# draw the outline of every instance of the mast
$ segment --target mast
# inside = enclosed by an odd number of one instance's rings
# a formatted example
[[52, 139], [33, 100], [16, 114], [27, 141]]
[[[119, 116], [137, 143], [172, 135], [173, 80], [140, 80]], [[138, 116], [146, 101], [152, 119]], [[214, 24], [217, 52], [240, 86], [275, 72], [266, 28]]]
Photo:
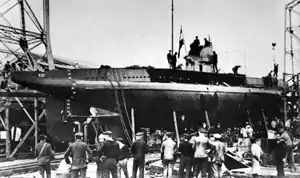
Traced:
[[49, 70], [51, 70], [55, 69], [53, 56], [52, 51], [50, 40], [50, 25], [49, 8], [49, 0], [44, 0], [43, 3], [43, 9], [44, 27], [44, 34], [46, 38], [46, 50], [47, 58], [48, 62]]
[[172, 2], [171, 7], [171, 54], [173, 55], [174, 50], [173, 52], [174, 47], [173, 42], [174, 44], [173, 40], [174, 42], [174, 36], [173, 38], [174, 34], [173, 32], [174, 30], [173, 31], [174, 25], [174, 20], [173, 15], [174, 9], [173, 0], [171, 0], [171, 4]]

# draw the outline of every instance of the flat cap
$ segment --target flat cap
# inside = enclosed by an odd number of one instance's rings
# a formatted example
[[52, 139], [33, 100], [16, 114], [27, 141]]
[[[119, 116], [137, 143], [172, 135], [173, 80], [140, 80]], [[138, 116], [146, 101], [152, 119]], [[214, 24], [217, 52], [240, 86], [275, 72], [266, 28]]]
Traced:
[[102, 133], [105, 135], [111, 135], [113, 133], [111, 131], [108, 130]]
[[188, 133], [184, 133], [183, 135], [182, 133], [182, 136], [187, 137], [190, 135]]
[[220, 139], [222, 137], [221, 134], [215, 133], [217, 134], [212, 135], [215, 137], [213, 138]]
[[75, 136], [79, 136], [83, 137], [85, 135], [81, 132], [77, 132], [76, 134], [75, 132]]
[[140, 132], [136, 133], [136, 136], [143, 136], [145, 134], [143, 132]]
[[114, 140], [118, 141], [123, 142], [123, 138], [119, 137]]
[[199, 132], [204, 133], [208, 132], [207, 131], [206, 129], [202, 128], [201, 129], [200, 127]]

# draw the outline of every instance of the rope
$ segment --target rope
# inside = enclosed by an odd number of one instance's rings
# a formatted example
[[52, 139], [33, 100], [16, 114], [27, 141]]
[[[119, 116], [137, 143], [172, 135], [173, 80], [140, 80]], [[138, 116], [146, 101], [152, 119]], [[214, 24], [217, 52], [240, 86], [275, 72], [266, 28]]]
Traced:
[[125, 124], [123, 118], [122, 112], [118, 98], [118, 95], [117, 90], [111, 81], [107, 76], [107, 72], [105, 78], [106, 76], [106, 78], [110, 83], [114, 90], [116, 102], [118, 111], [120, 113], [120, 117], [122, 128], [123, 126], [124, 132], [126, 137], [129, 142], [130, 146], [132, 145], [132, 141], [130, 137]]
[[132, 126], [131, 121], [129, 115], [127, 111], [127, 107], [124, 94], [123, 88], [117, 78], [113, 70], [113, 73], [115, 80], [116, 81], [118, 85], [121, 90], [121, 99], [123, 100], [123, 104], [125, 109], [125, 111], [129, 125], [131, 130], [132, 130]]

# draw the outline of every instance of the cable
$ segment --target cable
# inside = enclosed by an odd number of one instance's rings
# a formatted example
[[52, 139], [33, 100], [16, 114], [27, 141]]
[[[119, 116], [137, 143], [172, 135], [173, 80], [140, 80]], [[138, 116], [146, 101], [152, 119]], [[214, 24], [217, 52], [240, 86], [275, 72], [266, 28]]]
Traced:
[[126, 112], [127, 119], [129, 123], [129, 125], [132, 131], [132, 126], [131, 122], [129, 118], [129, 115], [127, 111], [127, 107], [125, 99], [125, 97], [124, 93], [123, 88], [117, 78], [113, 70], [113, 73], [115, 80], [120, 88], [122, 96], [121, 100], [122, 99], [123, 100], [123, 104], [125, 109], [125, 114]]
[[120, 105], [118, 98], [118, 95], [117, 90], [111, 81], [107, 76], [107, 74], [109, 70], [107, 70], [105, 77], [110, 83], [114, 90], [116, 102], [118, 111], [120, 115], [121, 124], [124, 130], [125, 135], [130, 145], [132, 145], [132, 141], [127, 130], [126, 126], [124, 122], [122, 113]]

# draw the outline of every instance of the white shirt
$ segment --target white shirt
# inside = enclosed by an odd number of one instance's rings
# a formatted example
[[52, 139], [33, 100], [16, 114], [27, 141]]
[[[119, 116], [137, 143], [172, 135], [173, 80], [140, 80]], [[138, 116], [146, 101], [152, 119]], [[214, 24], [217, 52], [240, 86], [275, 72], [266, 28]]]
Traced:
[[172, 160], [174, 159], [174, 155], [176, 147], [176, 143], [170, 138], [166, 139], [162, 144], [161, 148], [161, 152], [163, 152], [164, 153], [163, 158], [163, 159], [168, 160]]
[[[260, 161], [260, 158], [263, 153], [261, 147], [255, 143], [253, 145], [252, 143], [251, 149], [252, 155], [257, 157]], [[258, 161], [254, 158], [252, 158], [252, 174], [259, 174], [260, 172], [260, 166], [259, 161]]]
[[208, 145], [209, 139], [208, 138], [203, 135], [205, 134], [199, 134], [199, 136], [194, 138], [192, 141], [193, 142], [193, 146], [195, 149], [194, 157], [197, 158], [204, 158], [208, 156], [208, 155], [206, 151], [207, 147], [208, 149]]

